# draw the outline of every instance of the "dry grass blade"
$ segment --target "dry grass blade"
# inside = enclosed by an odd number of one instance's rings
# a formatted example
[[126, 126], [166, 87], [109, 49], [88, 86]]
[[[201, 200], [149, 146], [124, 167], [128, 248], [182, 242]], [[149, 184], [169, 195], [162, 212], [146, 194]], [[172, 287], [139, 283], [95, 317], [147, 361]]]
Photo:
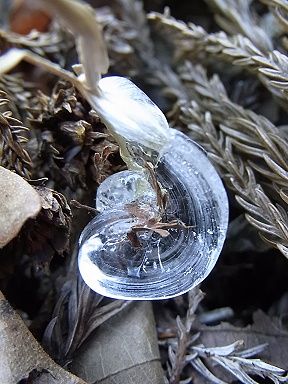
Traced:
[[31, 174], [32, 164], [31, 159], [25, 147], [27, 140], [25, 136], [26, 127], [24, 127], [21, 121], [13, 117], [12, 113], [9, 109], [9, 102], [4, 92], [0, 91], [0, 108], [5, 111], [0, 113], [0, 165], [8, 169], [17, 171], [16, 172], [20, 175], [26, 178], [30, 178]]
[[269, 51], [273, 49], [273, 43], [268, 35], [259, 25], [259, 20], [257, 20], [256, 15], [252, 13], [250, 9], [251, 1], [249, 0], [206, 0], [206, 3], [216, 12], [215, 19], [219, 26], [229, 34], [241, 34], [248, 37], [253, 43], [257, 47], [262, 51]]
[[192, 23], [186, 24], [166, 15], [151, 13], [149, 17], [152, 22], [157, 33], [164, 37], [175, 50], [176, 63], [186, 59], [194, 59], [202, 54], [209, 55], [237, 66], [255, 73], [270, 92], [283, 99], [287, 102], [288, 76], [288, 57], [276, 50], [266, 53], [261, 52], [248, 38], [241, 35], [229, 36], [224, 31], [209, 34], [203, 28]]

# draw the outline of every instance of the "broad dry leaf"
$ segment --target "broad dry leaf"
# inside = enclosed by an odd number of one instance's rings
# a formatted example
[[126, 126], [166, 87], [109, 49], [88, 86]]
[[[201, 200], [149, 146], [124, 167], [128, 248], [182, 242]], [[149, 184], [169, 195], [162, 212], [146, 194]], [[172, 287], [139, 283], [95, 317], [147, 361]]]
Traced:
[[0, 291], [0, 382], [3, 384], [15, 384], [23, 380], [33, 384], [85, 384], [85, 382], [65, 370], [56, 364], [44, 351], [27, 328], [18, 314], [11, 307]]
[[204, 344], [207, 347], [213, 347], [230, 344], [238, 340], [243, 340], [245, 349], [255, 347], [255, 346], [267, 343], [267, 347], [261, 355], [261, 359], [284, 369], [288, 370], [288, 351], [287, 347], [288, 343], [288, 330], [283, 328], [279, 321], [272, 319], [260, 310], [254, 313], [253, 320], [254, 320], [253, 324], [243, 328], [237, 327], [227, 323], [223, 323], [216, 326], [206, 326], [202, 325], [196, 330], [201, 332], [200, 342]]
[[1, 248], [10, 242], [19, 232], [21, 228], [28, 218], [32, 218], [37, 215], [41, 208], [41, 202], [40, 197], [33, 187], [20, 176], [0, 166], [0, 248]]
[[71, 371], [81, 377], [89, 383], [114, 384], [149, 384], [147, 383], [159, 384], [163, 384], [163, 372], [160, 364], [155, 327], [151, 303], [147, 302], [135, 302], [107, 321], [102, 325], [98, 329], [83, 345], [76, 354], [71, 366], [69, 367]]

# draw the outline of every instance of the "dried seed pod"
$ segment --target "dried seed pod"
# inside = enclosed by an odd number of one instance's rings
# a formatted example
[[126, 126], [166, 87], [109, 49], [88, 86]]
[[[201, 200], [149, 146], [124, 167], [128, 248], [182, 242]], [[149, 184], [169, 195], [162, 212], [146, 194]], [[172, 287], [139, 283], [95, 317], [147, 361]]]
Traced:
[[99, 81], [99, 96], [90, 97], [90, 101], [103, 120], [107, 123], [121, 147], [124, 158], [131, 169], [114, 175], [106, 179], [98, 189], [96, 205], [100, 213], [84, 229], [79, 242], [79, 269], [85, 282], [94, 290], [106, 296], [125, 299], [163, 299], [175, 296], [186, 292], [198, 284], [210, 273], [216, 262], [223, 246], [228, 222], [228, 206], [226, 192], [218, 175], [202, 148], [180, 132], [170, 128], [163, 114], [147, 96], [127, 79], [110, 77]]

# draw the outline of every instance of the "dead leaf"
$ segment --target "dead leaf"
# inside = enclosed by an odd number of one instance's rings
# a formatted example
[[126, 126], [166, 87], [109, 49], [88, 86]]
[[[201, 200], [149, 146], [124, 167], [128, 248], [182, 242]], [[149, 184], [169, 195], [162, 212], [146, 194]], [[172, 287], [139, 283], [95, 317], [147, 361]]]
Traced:
[[21, 228], [28, 218], [33, 218], [38, 214], [41, 208], [41, 204], [40, 197], [33, 187], [20, 176], [0, 166], [0, 248], [4, 247], [7, 244], [18, 234]]
[[238, 340], [243, 340], [245, 349], [255, 347], [255, 346], [267, 343], [268, 345], [260, 357], [265, 361], [284, 369], [288, 369], [288, 351], [287, 347], [288, 343], [288, 331], [282, 327], [280, 321], [272, 319], [260, 310], [254, 313], [253, 320], [254, 320], [253, 324], [243, 328], [236, 327], [228, 323], [222, 323], [216, 326], [205, 326], [203, 325], [197, 326], [197, 332], [201, 330], [200, 342], [206, 346], [204, 347], [213, 347], [230, 344]]
[[47, 384], [85, 384], [85, 382], [72, 374], [66, 371], [55, 363], [44, 351], [27, 328], [18, 314], [11, 307], [0, 291], [0, 337], [1, 341], [0, 346], [0, 373], [1, 383], [10, 384], [14, 384], [29, 378], [29, 383], [34, 384], [38, 383]]
[[163, 384], [163, 372], [160, 364], [154, 320], [151, 303], [149, 302], [135, 302], [113, 317], [100, 326], [96, 332], [85, 342], [76, 355], [70, 367], [71, 371], [81, 377], [89, 383], [114, 384], [145, 384], [149, 383], [158, 384]]

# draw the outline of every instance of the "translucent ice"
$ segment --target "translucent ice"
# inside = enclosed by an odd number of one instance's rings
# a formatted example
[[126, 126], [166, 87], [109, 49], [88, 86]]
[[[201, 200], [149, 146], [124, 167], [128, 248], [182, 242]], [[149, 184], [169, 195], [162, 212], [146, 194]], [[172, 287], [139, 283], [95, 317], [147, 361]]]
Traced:
[[96, 201], [97, 208], [101, 213], [89, 223], [83, 232], [80, 240], [79, 261], [79, 268], [83, 278], [92, 289], [106, 296], [127, 299], [159, 299], [171, 297], [184, 293], [198, 284], [209, 274], [216, 262], [222, 248], [226, 233], [228, 217], [228, 207], [226, 194], [219, 176], [201, 148], [181, 133], [173, 131], [173, 141], [162, 149], [160, 157], [155, 167], [156, 176], [162, 188], [167, 191], [168, 199], [164, 214], [159, 212], [156, 194], [145, 172], [124, 171], [114, 175], [105, 180], [98, 189]]
[[149, 204], [156, 208], [156, 194], [155, 192], [146, 178], [146, 173], [127, 170], [115, 174], [107, 178], [98, 188], [96, 198], [96, 207], [99, 212], [116, 207], [126, 206], [124, 205], [138, 202], [140, 204]]

